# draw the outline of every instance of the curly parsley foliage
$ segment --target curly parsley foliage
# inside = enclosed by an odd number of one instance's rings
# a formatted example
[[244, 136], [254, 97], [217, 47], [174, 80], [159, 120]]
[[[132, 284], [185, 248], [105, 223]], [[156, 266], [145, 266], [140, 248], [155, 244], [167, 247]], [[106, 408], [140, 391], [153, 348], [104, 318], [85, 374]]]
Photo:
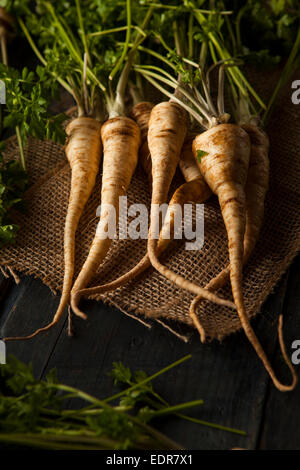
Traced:
[[42, 410], [51, 410], [55, 416], [62, 408], [62, 398], [57, 395], [57, 391], [51, 385], [57, 383], [56, 375], [54, 371], [50, 373], [45, 381], [36, 381], [33, 375], [32, 366], [24, 364], [13, 356], [10, 356], [8, 363], [0, 367], [0, 382], [1, 386], [0, 397], [0, 432], [11, 433], [15, 432], [20, 433], [26, 433], [34, 431], [40, 427]]
[[20, 160], [5, 161], [2, 154], [4, 147], [2, 143], [0, 151], [0, 244], [11, 242], [15, 241], [19, 227], [11, 221], [12, 209], [23, 210], [24, 206], [23, 202], [24, 194], [28, 186], [24, 149], [28, 136], [62, 142], [66, 139], [62, 124], [67, 117], [63, 114], [52, 116], [48, 110], [49, 104], [57, 89], [56, 83], [44, 67], [38, 66], [35, 72], [29, 71], [26, 67], [21, 71], [0, 64], [0, 79], [4, 82], [6, 89], [6, 103], [1, 109], [4, 129], [16, 129], [20, 153]]
[[3, 110], [4, 114], [4, 118], [3, 122], [4, 128], [12, 129], [17, 127], [19, 128], [23, 146], [25, 146], [27, 137], [32, 136], [41, 139], [45, 138], [58, 142], [63, 142], [65, 138], [65, 133], [62, 127], [62, 123], [66, 118], [65, 114], [51, 115], [48, 109], [51, 100], [56, 94], [58, 90], [56, 82], [44, 67], [38, 66], [35, 72], [29, 71], [26, 67], [21, 71], [15, 70], [0, 63], [0, 79], [5, 83], [6, 89], [6, 104]]
[[[93, 115], [99, 99], [94, 100], [95, 95], [107, 97], [111, 90], [111, 84], [108, 77], [122, 55], [126, 33], [127, 16], [126, 7], [126, 0], [112, 0], [108, 2], [104, 0], [81, 0], [67, 1], [55, 0], [51, 1], [41, 0], [20, 2], [19, 0], [7, 0], [7, 9], [18, 17], [21, 28], [47, 68], [74, 97], [81, 113]], [[130, 4], [132, 20], [131, 37], [132, 41], [138, 33], [138, 26], [143, 19], [148, 7], [149, 1], [132, 0]], [[84, 55], [88, 57], [85, 75], [84, 71]], [[120, 69], [116, 78], [120, 75]]]
[[[154, 391], [152, 384], [153, 379], [185, 361], [191, 356], [184, 357], [149, 377], [142, 371], [133, 373], [120, 362], [114, 363], [112, 375], [118, 383], [125, 383], [127, 387], [117, 394], [103, 400], [94, 397], [80, 390], [59, 383], [55, 371], [51, 371], [44, 380], [39, 381], [34, 378], [31, 365], [27, 366], [11, 355], [6, 365], [0, 367], [0, 441], [35, 447], [54, 449], [79, 449], [83, 450], [96, 449], [181, 449], [180, 446], [148, 424], [149, 421], [159, 415], [171, 413], [175, 414], [176, 410], [203, 404], [200, 400], [172, 407]], [[80, 399], [88, 404], [79, 409], [65, 408], [65, 400], [72, 398]], [[113, 406], [109, 402], [115, 402], [120, 397], [119, 403]], [[230, 430], [239, 433], [242, 431]]]
[[[59, 448], [74, 449], [83, 447], [88, 450], [92, 446], [96, 449], [126, 449], [130, 448], [143, 449], [159, 448], [176, 449], [180, 447], [176, 444], [131, 414], [127, 413], [124, 407], [107, 405], [107, 400], [102, 401], [79, 390], [59, 384], [54, 370], [43, 380], [39, 381], [34, 378], [31, 365], [27, 366], [11, 355], [6, 365], [2, 365], [0, 369], [0, 441], [11, 442], [32, 446], [40, 446], [48, 448]], [[65, 400], [72, 397], [83, 399], [91, 404], [78, 410], [64, 409]]]

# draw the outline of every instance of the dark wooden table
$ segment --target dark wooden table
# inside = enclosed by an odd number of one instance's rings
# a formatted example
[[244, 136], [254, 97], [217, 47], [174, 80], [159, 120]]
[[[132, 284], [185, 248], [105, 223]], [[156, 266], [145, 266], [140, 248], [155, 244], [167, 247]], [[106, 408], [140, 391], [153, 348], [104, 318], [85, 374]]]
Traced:
[[[107, 374], [111, 369], [113, 361], [122, 361], [134, 370], [142, 369], [150, 374], [187, 354], [192, 353], [192, 359], [156, 380], [157, 390], [173, 404], [189, 400], [204, 398], [204, 405], [190, 412], [194, 417], [245, 430], [246, 437], [231, 434], [175, 418], [168, 418], [160, 424], [160, 429], [189, 449], [226, 449], [238, 446], [249, 449], [300, 449], [299, 421], [300, 417], [300, 387], [289, 393], [278, 392], [274, 387], [243, 332], [228, 337], [222, 344], [215, 342], [205, 345], [200, 344], [197, 334], [193, 334], [189, 343], [183, 342], [157, 324], [149, 329], [115, 309], [94, 301], [86, 301], [85, 309], [88, 313], [88, 320], [75, 319], [76, 337], [69, 338], [66, 332], [67, 318], [47, 333], [28, 341], [7, 343], [7, 352], [27, 363], [32, 362], [36, 377], [44, 377], [50, 369], [56, 367], [59, 380], [100, 397], [107, 396], [115, 391], [111, 379]], [[290, 380], [280, 354], [276, 334], [276, 325], [279, 312], [284, 314], [284, 333], [288, 352], [292, 353], [291, 344], [296, 339], [300, 339], [300, 257], [298, 257], [269, 298], [253, 324], [258, 334], [281, 377]], [[31, 277], [23, 276], [19, 285], [2, 277], [0, 284], [1, 298], [0, 335], [20, 333], [22, 324], [26, 323], [28, 332], [51, 320], [59, 300], [45, 285]]]
[[[159, 392], [173, 404], [200, 398], [204, 399], [204, 405], [192, 411], [192, 415], [201, 419], [245, 430], [248, 436], [243, 437], [174, 418], [167, 419], [160, 424], [162, 430], [189, 449], [228, 449], [234, 447], [250, 449], [300, 449], [300, 385], [291, 393], [281, 393], [276, 390], [243, 332], [233, 335], [220, 343], [201, 344], [197, 334], [193, 334], [189, 343], [184, 343], [156, 323], [150, 330], [115, 309], [89, 300], [85, 306], [88, 316], [87, 322], [75, 318], [76, 336], [70, 339], [66, 332], [66, 319], [47, 333], [29, 341], [7, 343], [7, 352], [27, 363], [32, 362], [36, 377], [44, 377], [51, 368], [56, 367], [59, 380], [67, 384], [78, 387], [99, 397], [107, 396], [115, 391], [112, 380], [107, 374], [111, 369], [113, 361], [122, 361], [134, 370], [144, 369], [149, 375], [187, 354], [192, 353], [192, 359], [156, 380], [155, 384]], [[277, 320], [280, 313], [284, 315], [284, 334], [288, 352], [292, 354], [291, 343], [300, 337], [300, 259], [299, 255], [266, 302], [253, 324], [280, 377], [289, 381], [290, 377], [280, 353], [277, 338]], [[21, 282], [17, 286], [13, 280], [0, 278], [0, 337], [22, 333], [22, 324], [27, 323], [27, 331], [32, 331], [51, 320], [60, 300], [45, 285], [31, 277], [21, 276]], [[19, 44], [13, 56], [15, 66], [21, 67], [24, 63], [33, 62], [30, 51]]]

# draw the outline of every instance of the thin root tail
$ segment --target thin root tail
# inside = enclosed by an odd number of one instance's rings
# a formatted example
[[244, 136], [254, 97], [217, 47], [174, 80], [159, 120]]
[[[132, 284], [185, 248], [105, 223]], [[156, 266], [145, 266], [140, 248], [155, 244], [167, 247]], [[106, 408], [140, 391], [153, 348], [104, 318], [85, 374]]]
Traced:
[[29, 335], [25, 336], [17, 337], [19, 336], [13, 337], [7, 337], [1, 339], [6, 342], [10, 341], [29, 340], [35, 337], [41, 333], [44, 332], [48, 331], [54, 326], [58, 323], [58, 320], [55, 320], [53, 321], [44, 327], [40, 328], [33, 333]]
[[75, 293], [71, 293], [71, 308], [73, 313], [79, 317], [85, 320], [87, 319], [87, 315], [82, 311], [79, 309], [78, 305], [80, 301], [81, 297], [81, 292], [77, 291]]
[[200, 339], [201, 343], [205, 343], [206, 339], [206, 336], [204, 328], [201, 324], [199, 320], [195, 310], [195, 306], [197, 305], [199, 299], [198, 295], [192, 302], [190, 306], [189, 313], [190, 316], [194, 324], [194, 325], [198, 331], [200, 336]]

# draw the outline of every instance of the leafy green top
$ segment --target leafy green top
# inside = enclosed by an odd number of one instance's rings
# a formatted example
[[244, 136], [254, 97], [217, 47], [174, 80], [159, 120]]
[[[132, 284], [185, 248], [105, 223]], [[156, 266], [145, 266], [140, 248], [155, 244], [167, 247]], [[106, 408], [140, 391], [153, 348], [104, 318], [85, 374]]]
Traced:
[[57, 83], [51, 74], [42, 66], [37, 66], [36, 71], [30, 71], [25, 67], [22, 72], [0, 63], [0, 79], [5, 83], [6, 91], [6, 104], [3, 108], [4, 116], [3, 124], [4, 128], [11, 129], [18, 127], [22, 141], [22, 145], [25, 146], [27, 137], [31, 136], [42, 139], [44, 138], [63, 143], [66, 135], [61, 124], [66, 118], [65, 114], [52, 115], [49, 111], [49, 104], [58, 91]]
[[[44, 380], [38, 381], [34, 378], [31, 365], [27, 366], [11, 355], [7, 364], [0, 366], [0, 441], [53, 449], [181, 449], [179, 445], [175, 443], [148, 424], [151, 419], [163, 415], [172, 414], [209, 426], [244, 435], [242, 431], [206, 422], [181, 414], [180, 410], [203, 404], [202, 399], [173, 406], [169, 405], [154, 389], [152, 383], [153, 379], [187, 360], [190, 356], [185, 357], [162, 369], [149, 377], [142, 371], [134, 373], [121, 363], [114, 363], [112, 374], [116, 383], [126, 384], [126, 389], [108, 398], [101, 400], [82, 391], [59, 383], [55, 371], [51, 371]], [[82, 399], [87, 405], [79, 409], [65, 408], [66, 399]]]
[[0, 147], [0, 245], [15, 241], [19, 227], [12, 220], [12, 209], [24, 210], [23, 198], [28, 185], [28, 178], [26, 172], [26, 166], [24, 150], [28, 136], [62, 142], [66, 139], [62, 124], [66, 117], [63, 113], [53, 117], [48, 110], [50, 101], [57, 88], [56, 83], [51, 75], [49, 75], [44, 67], [38, 66], [35, 72], [30, 71], [25, 67], [21, 72], [0, 63], [0, 78], [5, 85], [6, 91], [6, 104], [1, 107], [2, 128], [10, 130], [16, 129], [20, 153], [20, 160], [5, 161], [3, 157], [4, 143]]
[[118, 79], [122, 70], [121, 65], [125, 58], [130, 32], [133, 39], [140, 33], [139, 25], [148, 9], [148, 1], [132, 0], [113, 0], [109, 2], [102, 0], [49, 1], [43, 0], [30, 1], [6, 0], [3, 4], [18, 18], [20, 26], [41, 61], [65, 88], [73, 95], [78, 107], [80, 114], [90, 115], [103, 120], [103, 109], [100, 101], [104, 97], [107, 103], [112, 97], [113, 78]]

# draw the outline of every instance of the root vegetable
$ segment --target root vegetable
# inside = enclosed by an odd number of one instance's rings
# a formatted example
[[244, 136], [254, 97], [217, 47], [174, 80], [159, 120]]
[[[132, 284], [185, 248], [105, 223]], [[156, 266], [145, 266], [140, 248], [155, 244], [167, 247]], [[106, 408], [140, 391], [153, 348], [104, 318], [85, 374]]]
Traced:
[[242, 287], [243, 250], [246, 216], [245, 188], [246, 183], [250, 156], [250, 138], [246, 131], [236, 124], [222, 124], [212, 128], [196, 137], [193, 146], [194, 155], [196, 159], [199, 151], [206, 153], [199, 163], [200, 171], [213, 192], [218, 196], [219, 201], [228, 237], [228, 245], [230, 265], [230, 277], [233, 297], [241, 323], [247, 337], [262, 361], [274, 384], [281, 391], [289, 391], [294, 388], [297, 380], [292, 367], [288, 364], [292, 372], [293, 378], [290, 385], [284, 385], [278, 379], [259, 341], [252, 328], [245, 308]]
[[171, 99], [169, 102], [160, 103], [152, 110], [149, 123], [148, 142], [152, 163], [152, 188], [151, 216], [147, 248], [149, 257], [152, 265], [166, 278], [180, 287], [188, 290], [196, 294], [201, 294], [208, 300], [212, 300], [219, 304], [234, 307], [232, 302], [220, 298], [214, 294], [188, 281], [181, 276], [176, 274], [160, 263], [157, 257], [157, 241], [154, 236], [158, 231], [158, 218], [157, 213], [160, 205], [166, 201], [171, 182], [174, 175], [187, 129], [187, 116], [185, 110]]
[[85, 117], [80, 117], [70, 122], [66, 130], [68, 136], [68, 140], [65, 151], [68, 160], [71, 168], [71, 185], [67, 212], [64, 231], [64, 265], [65, 269], [62, 293], [59, 305], [52, 322], [36, 331], [30, 335], [23, 337], [6, 338], [6, 340], [31, 339], [42, 331], [46, 331], [59, 322], [67, 306], [69, 301], [73, 278], [75, 262], [75, 236], [77, 227], [84, 208], [89, 197], [94, 187], [96, 177], [99, 167], [101, 152], [100, 131], [101, 123], [93, 118]]
[[[264, 202], [269, 184], [269, 159], [268, 155], [269, 147], [269, 141], [268, 137], [264, 131], [255, 125], [246, 124], [241, 127], [249, 134], [251, 145], [251, 149], [247, 180], [245, 189], [246, 199], [246, 220], [244, 240], [244, 245], [243, 264], [246, 264], [252, 253], [258, 238], [264, 215]], [[206, 288], [213, 291], [223, 287], [229, 279], [230, 273], [230, 266], [228, 266], [207, 284]], [[205, 342], [205, 332], [196, 315], [196, 306], [202, 300], [202, 296], [197, 296], [192, 302], [190, 308], [190, 314], [199, 332], [202, 342]]]
[[[172, 239], [172, 234], [174, 230], [175, 212], [186, 203], [192, 201], [200, 203], [204, 202], [210, 197], [211, 193], [207, 185], [204, 181], [199, 169], [194, 159], [192, 151], [192, 138], [190, 137], [185, 140], [180, 158], [179, 165], [187, 183], [182, 184], [175, 192], [170, 201], [164, 222], [157, 245], [158, 256], [167, 249]], [[134, 279], [151, 266], [147, 253], [131, 270], [112, 282], [99, 286], [89, 288], [78, 291], [74, 296], [85, 296], [99, 294], [116, 289], [123, 286]], [[141, 128], [141, 148], [143, 148], [143, 128]], [[148, 146], [145, 146], [144, 156], [149, 155]], [[146, 113], [148, 107], [143, 107]], [[150, 161], [150, 172], [151, 170], [151, 159]]]
[[78, 303], [80, 299], [80, 295], [76, 295], [76, 292], [85, 288], [89, 284], [107, 253], [111, 245], [112, 240], [107, 234], [107, 229], [110, 224], [108, 206], [114, 207], [116, 218], [118, 221], [119, 203], [119, 197], [125, 194], [129, 185], [138, 160], [138, 151], [140, 143], [140, 130], [137, 124], [131, 119], [127, 117], [116, 117], [110, 119], [104, 123], [101, 129], [101, 134], [103, 145], [103, 171], [101, 197], [101, 204], [102, 208], [100, 220], [97, 227], [96, 234], [90, 248], [88, 256], [72, 288], [71, 302], [71, 306], [74, 313], [83, 318], [87, 318], [85, 314], [79, 310]]

